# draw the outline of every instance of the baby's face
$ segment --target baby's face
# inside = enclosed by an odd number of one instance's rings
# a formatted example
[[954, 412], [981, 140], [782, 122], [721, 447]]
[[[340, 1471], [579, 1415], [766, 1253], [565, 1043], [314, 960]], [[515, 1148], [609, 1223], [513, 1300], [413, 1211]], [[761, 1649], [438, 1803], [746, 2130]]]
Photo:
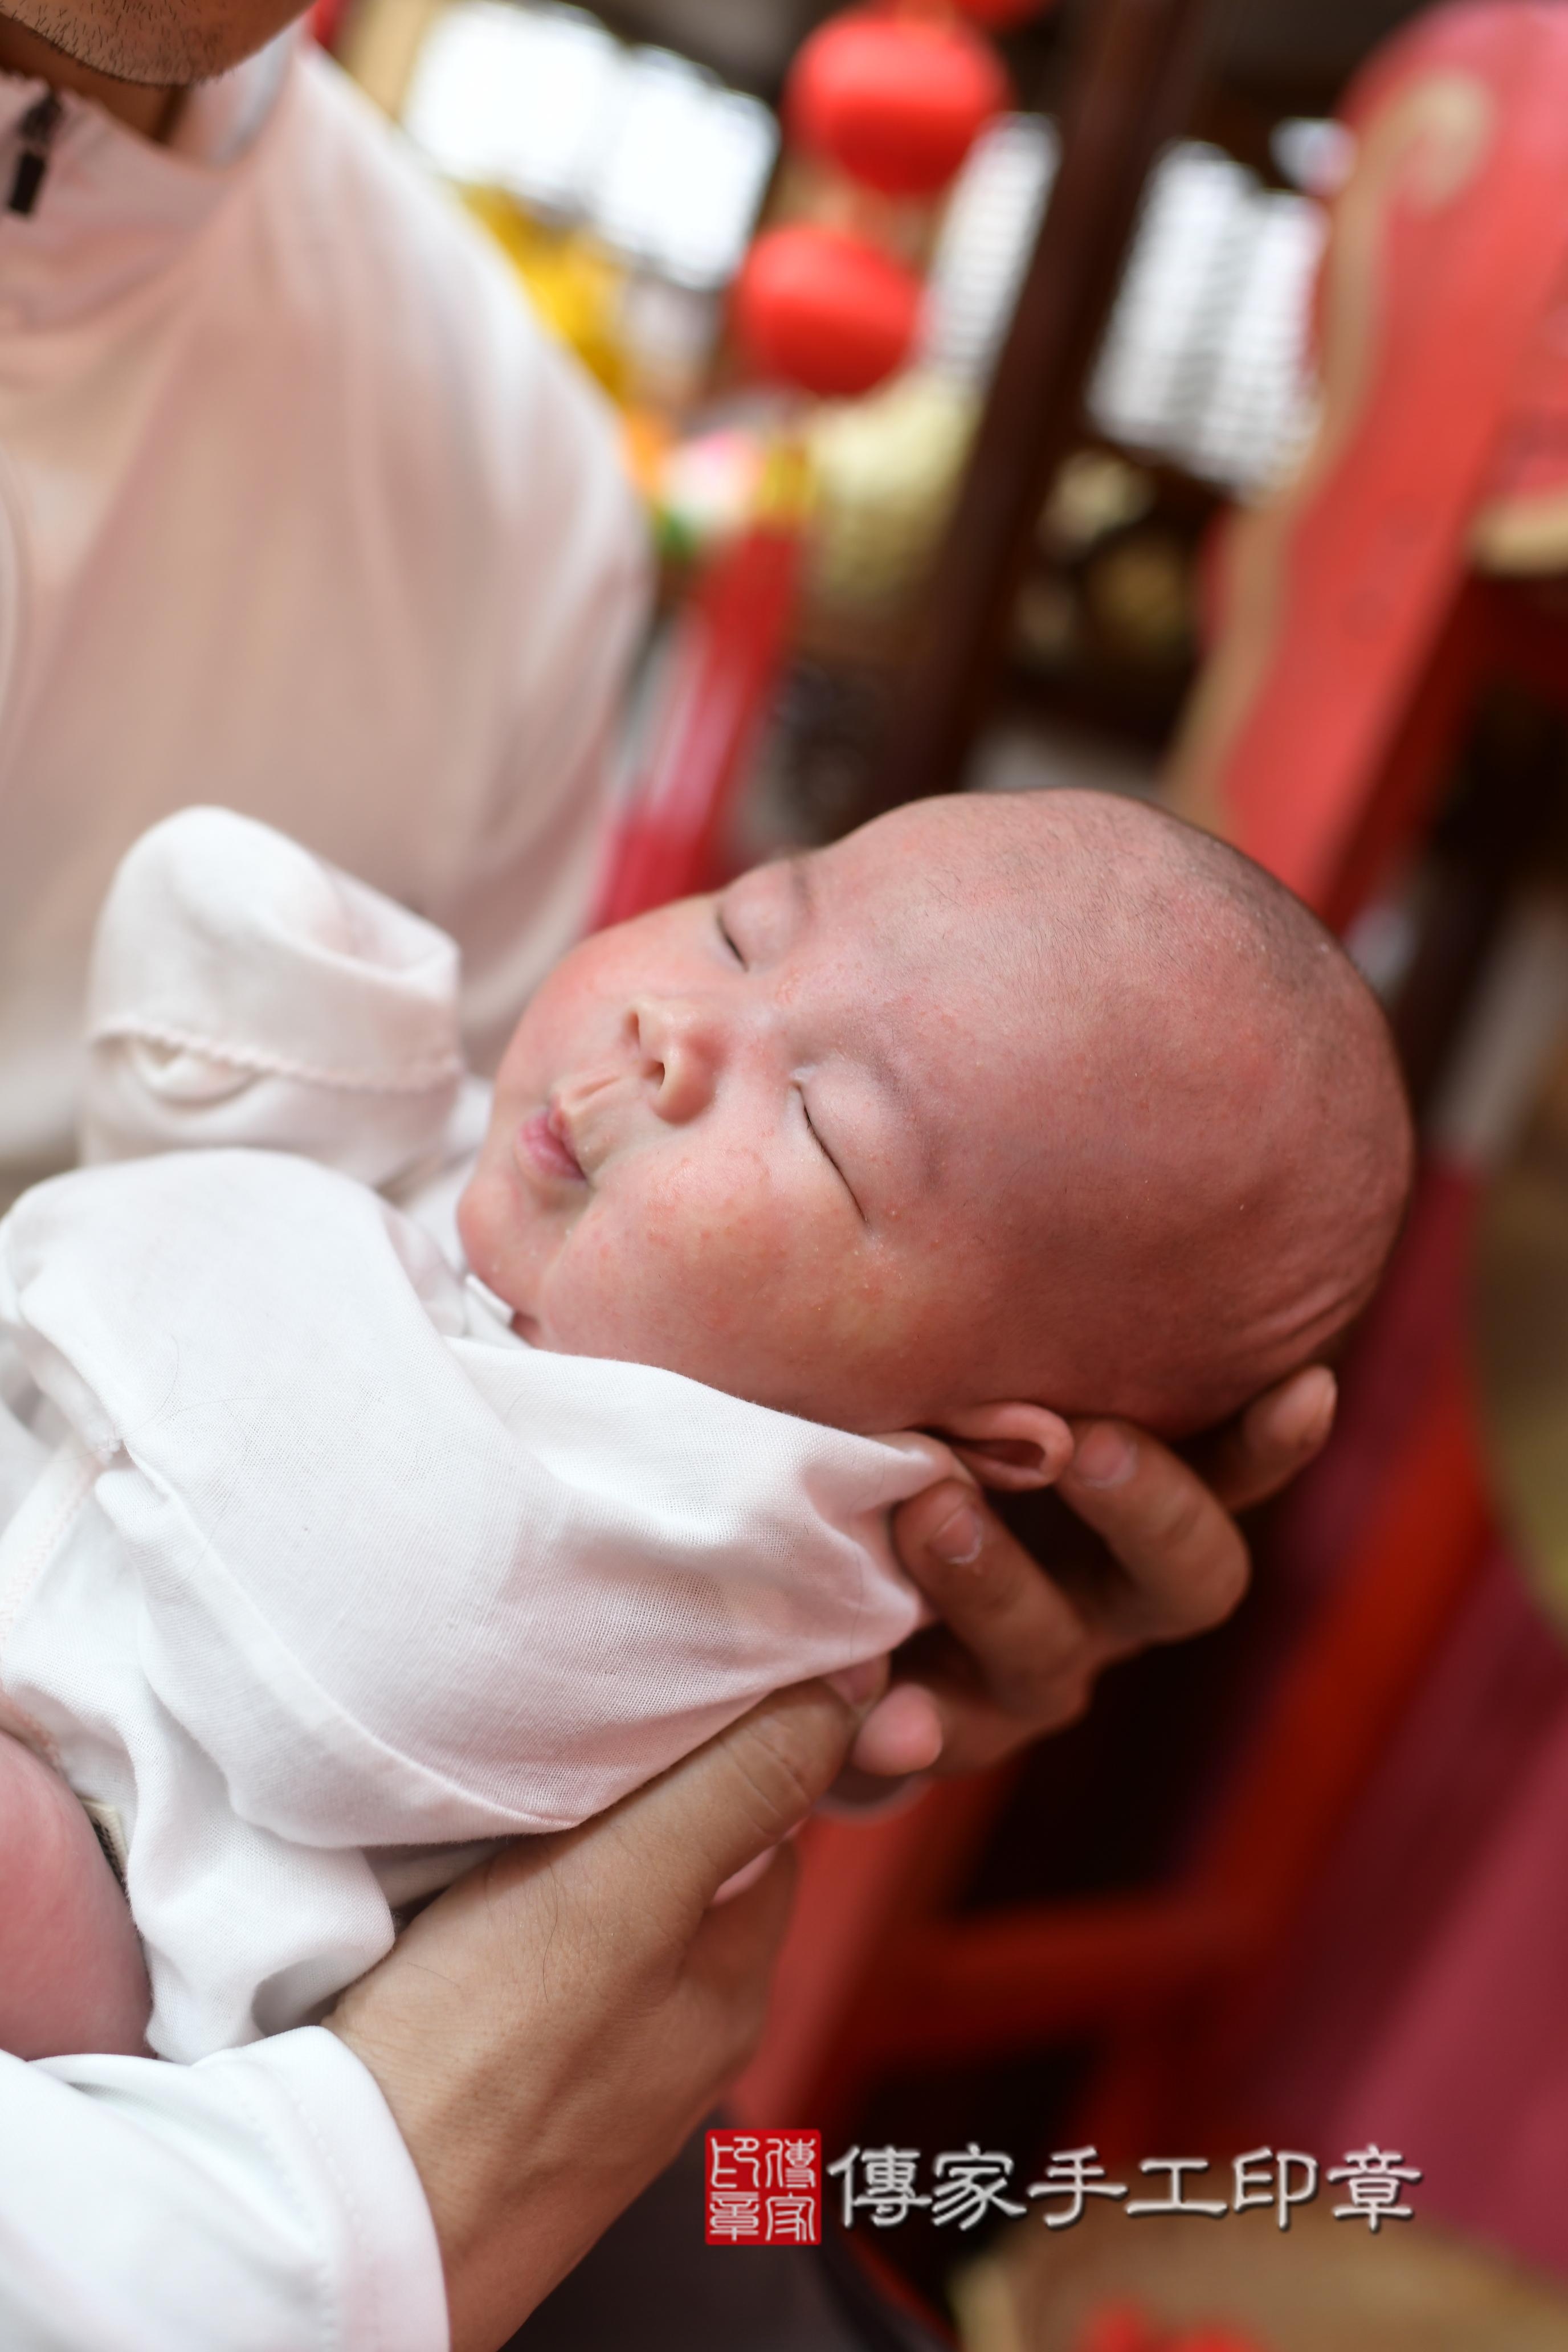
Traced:
[[1000, 1244], [993, 1204], [1026, 1173], [1041, 1057], [1037, 1034], [1026, 1069], [998, 1013], [999, 982], [976, 954], [973, 892], [960, 908], [933, 872], [924, 826], [901, 814], [824, 852], [757, 869], [716, 896], [684, 901], [587, 940], [555, 969], [527, 1009], [500, 1069], [490, 1129], [458, 1216], [474, 1272], [512, 1308], [519, 1331], [542, 1349], [652, 1362], [770, 1406], [869, 1433], [932, 1422], [950, 1393], [984, 1393], [982, 1301], [996, 1297]]

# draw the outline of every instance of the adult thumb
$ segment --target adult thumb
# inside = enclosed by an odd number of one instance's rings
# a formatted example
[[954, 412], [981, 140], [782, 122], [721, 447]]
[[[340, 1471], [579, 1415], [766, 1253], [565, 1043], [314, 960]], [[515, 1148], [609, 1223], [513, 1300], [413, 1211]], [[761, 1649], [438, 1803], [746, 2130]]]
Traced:
[[868, 1705], [850, 1705], [825, 1682], [814, 1681], [776, 1694], [626, 1801], [620, 1811], [648, 1865], [651, 1907], [667, 1911], [671, 1928], [690, 1928], [722, 1884], [795, 1831], [838, 1775]]

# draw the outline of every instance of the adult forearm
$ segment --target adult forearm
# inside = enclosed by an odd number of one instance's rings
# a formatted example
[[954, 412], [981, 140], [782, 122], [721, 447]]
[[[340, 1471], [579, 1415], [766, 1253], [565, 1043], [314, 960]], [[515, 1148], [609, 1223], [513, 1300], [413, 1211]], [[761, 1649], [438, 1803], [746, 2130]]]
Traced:
[[754, 2044], [787, 1912], [793, 1864], [784, 1854], [746, 1894], [713, 1911], [712, 1895], [736, 1870], [786, 1835], [833, 1780], [855, 1729], [856, 1714], [822, 1685], [784, 1693], [609, 1814], [564, 1837], [528, 1842], [473, 1874], [416, 1921], [388, 1962], [351, 1990], [329, 2021], [376, 2077], [422, 2179], [443, 2258], [455, 2352], [494, 2352], [666, 2163]]

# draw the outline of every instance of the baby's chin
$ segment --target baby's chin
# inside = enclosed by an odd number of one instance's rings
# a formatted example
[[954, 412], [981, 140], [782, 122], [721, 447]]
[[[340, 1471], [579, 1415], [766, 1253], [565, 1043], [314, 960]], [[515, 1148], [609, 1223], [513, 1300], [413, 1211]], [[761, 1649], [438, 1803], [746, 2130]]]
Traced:
[[476, 1171], [459, 1195], [455, 1213], [455, 1223], [467, 1264], [471, 1270], [478, 1272], [477, 1257], [483, 1248], [484, 1217], [482, 1171]]
[[[532, 1323], [531, 1297], [526, 1295], [506, 1244], [510, 1203], [505, 1197], [505, 1187], [481, 1164], [458, 1198], [454, 1219], [468, 1268], [511, 1314], [515, 1328], [522, 1329], [519, 1318]], [[534, 1344], [543, 1344], [529, 1330], [521, 1332]]]

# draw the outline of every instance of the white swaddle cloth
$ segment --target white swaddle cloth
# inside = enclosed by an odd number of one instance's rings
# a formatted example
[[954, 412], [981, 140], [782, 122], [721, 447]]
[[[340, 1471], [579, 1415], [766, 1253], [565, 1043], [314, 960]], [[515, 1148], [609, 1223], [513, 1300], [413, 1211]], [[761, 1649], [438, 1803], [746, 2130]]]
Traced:
[[[524, 1344], [420, 1227], [362, 1183], [285, 1151], [215, 1149], [90, 1169], [36, 1188], [0, 1226], [0, 1715], [49, 1752], [79, 1793], [116, 1811], [126, 1835], [128, 1890], [151, 1966], [153, 2048], [183, 2060], [298, 2023], [388, 1948], [395, 1905], [457, 1874], [459, 1843], [566, 1826], [601, 1810], [783, 1685], [882, 1654], [914, 1629], [921, 1603], [891, 1557], [886, 1511], [952, 1465], [931, 1440], [861, 1438], [756, 1407], [656, 1368], [542, 1353]], [[305, 1126], [329, 1140], [367, 1090], [340, 1082], [374, 1066], [375, 1037], [360, 1060], [320, 1058], [337, 1108], [311, 1100]], [[197, 1053], [272, 1084], [254, 1043], [163, 1009]], [[119, 1133], [142, 1139], [168, 1115], [161, 1095], [142, 1124], [117, 1069]], [[226, 818], [233, 856], [259, 827]], [[440, 1142], [434, 1088], [421, 1150]], [[389, 1150], [411, 1141], [399, 1113]]]
[[382, 1187], [405, 1173], [439, 1139], [466, 1076], [458, 1027], [458, 953], [450, 937], [263, 824], [222, 809], [193, 808], [150, 829], [128, 851], [112, 881], [95, 933], [86, 1011], [90, 1072], [81, 1126], [81, 1159], [89, 1163], [165, 1150], [255, 1145], [294, 1151]]

